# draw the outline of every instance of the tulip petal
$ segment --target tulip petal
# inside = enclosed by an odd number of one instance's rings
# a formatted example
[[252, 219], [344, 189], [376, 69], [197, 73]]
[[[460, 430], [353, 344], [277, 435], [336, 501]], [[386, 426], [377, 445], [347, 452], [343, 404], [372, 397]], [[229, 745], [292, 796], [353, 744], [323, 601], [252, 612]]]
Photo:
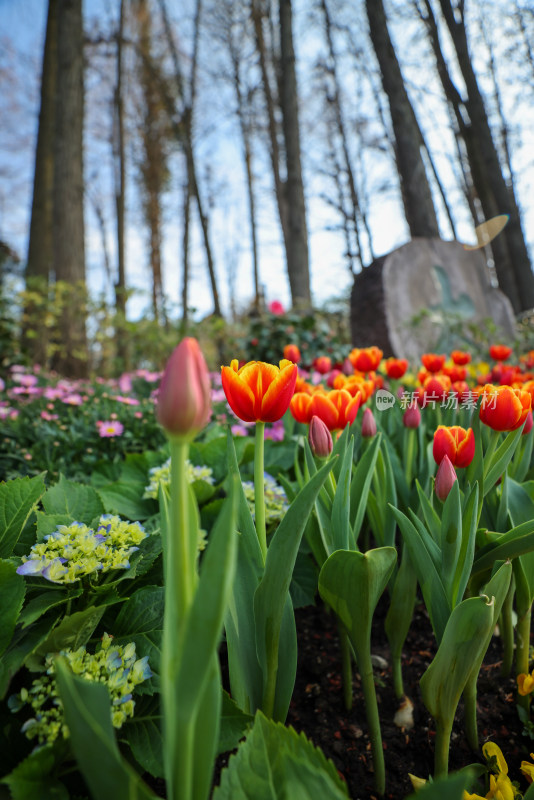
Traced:
[[238, 418], [246, 422], [253, 422], [257, 420], [254, 411], [254, 395], [251, 389], [232, 368], [226, 366], [221, 369], [222, 385], [226, 395], [229, 405]]
[[307, 424], [311, 421], [312, 416], [309, 412], [312, 397], [313, 396], [305, 392], [296, 392], [291, 399], [289, 407], [292, 415], [297, 422]]
[[330, 431], [335, 430], [338, 426], [338, 412], [335, 405], [330, 398], [331, 392], [327, 395], [322, 393], [317, 393], [312, 396], [308, 411], [311, 420], [311, 416], [315, 415], [322, 419]]
[[298, 370], [295, 364], [290, 363], [278, 372], [264, 394], [261, 403], [261, 419], [265, 422], [273, 422], [279, 420], [284, 415], [288, 408], [294, 392]]

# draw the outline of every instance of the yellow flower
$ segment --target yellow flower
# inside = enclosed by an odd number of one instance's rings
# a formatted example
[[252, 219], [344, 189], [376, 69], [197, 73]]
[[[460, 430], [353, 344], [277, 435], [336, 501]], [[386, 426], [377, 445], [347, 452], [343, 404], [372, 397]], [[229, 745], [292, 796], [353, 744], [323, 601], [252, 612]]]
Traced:
[[[520, 767], [522, 772], [531, 784], [534, 779], [534, 764], [527, 761], [522, 761]], [[530, 756], [534, 760], [534, 753], [531, 753]]]
[[517, 676], [518, 692], [521, 696], [525, 696], [531, 693], [534, 689], [534, 671], [530, 674], [526, 674], [522, 673]]
[[499, 775], [508, 775], [508, 767], [501, 750], [494, 742], [489, 741], [483, 745], [482, 749], [485, 759], [489, 762], [494, 758], [494, 763], [489, 766]]
[[424, 779], [416, 776], [412, 774], [408, 773], [408, 776], [412, 784], [413, 788], [416, 792], [424, 786], [428, 782]]
[[514, 800], [516, 793], [514, 788], [508, 776], [500, 773], [498, 776], [490, 775], [490, 790], [486, 796], [487, 800]]

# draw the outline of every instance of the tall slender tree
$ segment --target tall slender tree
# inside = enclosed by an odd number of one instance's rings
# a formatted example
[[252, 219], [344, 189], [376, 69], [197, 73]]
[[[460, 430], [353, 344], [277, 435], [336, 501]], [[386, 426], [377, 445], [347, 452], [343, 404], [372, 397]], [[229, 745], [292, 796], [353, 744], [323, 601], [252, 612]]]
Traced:
[[87, 373], [87, 348], [85, 298], [84, 178], [83, 167], [84, 81], [82, 0], [58, 0], [57, 50], [58, 54], [57, 75], [57, 95], [60, 101], [55, 104], [53, 237], [54, 243], [54, 265], [56, 281], [62, 281], [69, 286], [73, 297], [68, 298], [59, 321], [59, 339], [55, 362], [56, 370], [74, 377], [84, 377]]
[[389, 32], [383, 0], [366, 0], [366, 6], [370, 35], [379, 65], [383, 88], [388, 98], [395, 144], [395, 159], [400, 181], [406, 219], [412, 236], [431, 237], [439, 237], [439, 228], [429, 183], [422, 154], [424, 143], [420, 128], [412, 105], [408, 96], [400, 67]]

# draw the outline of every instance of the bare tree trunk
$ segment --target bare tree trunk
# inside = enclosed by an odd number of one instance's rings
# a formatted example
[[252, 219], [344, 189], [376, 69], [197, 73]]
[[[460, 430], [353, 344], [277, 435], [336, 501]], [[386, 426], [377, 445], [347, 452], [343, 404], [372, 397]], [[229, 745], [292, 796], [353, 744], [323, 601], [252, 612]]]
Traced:
[[293, 40], [291, 0], [280, 0], [280, 104], [282, 112], [286, 162], [286, 181], [285, 185], [288, 235], [286, 242], [287, 268], [293, 305], [305, 308], [311, 306], [307, 223], [301, 162], [300, 133], [298, 107], [298, 97]]
[[[466, 87], [466, 97], [464, 103], [469, 119], [467, 133], [473, 160], [477, 163], [473, 173], [486, 218], [490, 218], [485, 206], [496, 209], [497, 214], [508, 213], [509, 222], [499, 237], [505, 240], [509, 257], [505, 263], [501, 264], [500, 271], [510, 271], [517, 289], [513, 298], [509, 295], [516, 312], [529, 309], [534, 307], [534, 277], [521, 225], [520, 213], [513, 193], [506, 184], [490, 127], [483, 98], [479, 88], [469, 52], [463, 10], [464, 4], [463, 0], [454, 9], [450, 0], [438, 0], [453, 43], [457, 59]], [[501, 285], [502, 289], [508, 294], [505, 287]]]
[[120, 0], [119, 25], [117, 33], [116, 68], [116, 81], [114, 97], [113, 120], [113, 149], [116, 220], [117, 262], [117, 279], [115, 285], [115, 306], [119, 324], [116, 333], [117, 354], [123, 369], [128, 369], [127, 344], [123, 324], [126, 318], [126, 276], [125, 253], [125, 150], [124, 123], [123, 61], [123, 49], [125, 17], [125, 0]]
[[[190, 183], [191, 193], [195, 198], [200, 222], [206, 256], [215, 316], [222, 316], [219, 298], [214, 259], [210, 241], [209, 228], [209, 219], [205, 211], [198, 184], [192, 137], [192, 121], [193, 117], [196, 75], [192, 65], [192, 81], [189, 100], [185, 97], [185, 82], [183, 77], [176, 45], [169, 21], [165, 0], [159, 0], [167, 43], [173, 64], [175, 81], [178, 96], [183, 104], [183, 110], [180, 118], [176, 120], [175, 100], [168, 95], [164, 93], [164, 97], [174, 133], [183, 148], [187, 164], [188, 179]], [[201, 7], [201, 0], [197, 0], [197, 8], [195, 18], [195, 42], [198, 37]]]
[[182, 242], [182, 311], [181, 330], [182, 336], [186, 336], [188, 327], [189, 319], [188, 306], [189, 308], [189, 249], [190, 227], [191, 183], [189, 173], [187, 173], [187, 178], [184, 193], [184, 209], [183, 216], [184, 220]]
[[432, 197], [421, 152], [423, 141], [421, 131], [407, 93], [400, 68], [388, 30], [383, 0], [366, 0], [366, 6], [371, 39], [380, 67], [383, 88], [388, 98], [395, 141], [395, 151], [397, 170], [399, 175], [406, 218], [412, 236], [437, 237], [440, 233]]
[[[57, 24], [58, 0], [49, 0], [48, 13], [41, 81], [41, 101], [36, 150], [32, 206], [27, 259], [25, 276], [27, 289], [46, 293], [54, 262], [53, 227], [54, 147], [55, 112], [57, 71]], [[34, 302], [30, 300], [25, 304], [22, 337], [24, 347], [29, 351], [34, 362], [45, 365], [47, 354], [47, 329], [44, 323], [44, 312], [39, 310]]]
[[72, 377], [84, 377], [87, 373], [87, 351], [85, 299], [84, 190], [83, 159], [83, 130], [84, 108], [82, 0], [58, 0], [58, 52], [57, 95], [60, 100], [56, 105], [56, 119], [54, 162], [54, 207], [53, 222], [55, 281], [63, 281], [70, 285], [73, 297], [67, 301], [60, 319], [60, 347], [58, 351], [55, 366], [58, 371]]

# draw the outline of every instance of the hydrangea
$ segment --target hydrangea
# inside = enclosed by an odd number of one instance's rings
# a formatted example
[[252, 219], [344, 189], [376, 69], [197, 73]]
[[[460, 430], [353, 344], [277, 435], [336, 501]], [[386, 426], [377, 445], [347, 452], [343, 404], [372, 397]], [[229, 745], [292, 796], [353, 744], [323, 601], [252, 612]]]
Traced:
[[[152, 676], [147, 656], [137, 659], [135, 643], [131, 642], [123, 646], [112, 645], [113, 637], [105, 633], [100, 647], [94, 655], [87, 652], [84, 646], [75, 651], [68, 649], [60, 652], [76, 676], [89, 681], [104, 683], [109, 689], [112, 706], [112, 723], [115, 728], [120, 728], [126, 719], [133, 716], [135, 704], [132, 695], [137, 686]], [[51, 744], [60, 736], [67, 739], [70, 733], [64, 719], [63, 710], [56, 683], [54, 661], [56, 654], [52, 653], [46, 656], [45, 670], [32, 684], [30, 689], [23, 688], [18, 695], [10, 696], [8, 703], [13, 714], [29, 705], [34, 715], [24, 723], [21, 729], [28, 739], [37, 739], [38, 745]]]
[[[143, 497], [157, 499], [160, 485], [164, 488], [170, 486], [171, 459], [169, 458], [163, 465], [149, 469], [149, 475], [150, 483], [146, 486]], [[200, 480], [212, 485], [214, 482], [212, 469], [206, 466], [193, 466], [188, 459], [186, 465], [188, 479], [192, 483], [195, 481]]]
[[105, 572], [117, 569], [128, 569], [130, 555], [137, 550], [139, 543], [149, 535], [139, 522], [122, 521], [118, 516], [101, 515], [96, 531], [81, 522], [75, 522], [69, 525], [59, 525], [55, 531], [33, 546], [29, 556], [22, 556], [23, 563], [17, 568], [17, 572], [22, 575], [41, 576], [55, 583], [72, 583], [85, 576], [98, 571]]
[[[288, 502], [286, 494], [282, 487], [278, 485], [273, 477], [267, 473], [264, 473], [265, 511], [267, 525], [280, 521], [284, 516], [288, 508]], [[254, 482], [243, 481], [243, 487], [253, 518], [255, 514], [255, 499]]]

